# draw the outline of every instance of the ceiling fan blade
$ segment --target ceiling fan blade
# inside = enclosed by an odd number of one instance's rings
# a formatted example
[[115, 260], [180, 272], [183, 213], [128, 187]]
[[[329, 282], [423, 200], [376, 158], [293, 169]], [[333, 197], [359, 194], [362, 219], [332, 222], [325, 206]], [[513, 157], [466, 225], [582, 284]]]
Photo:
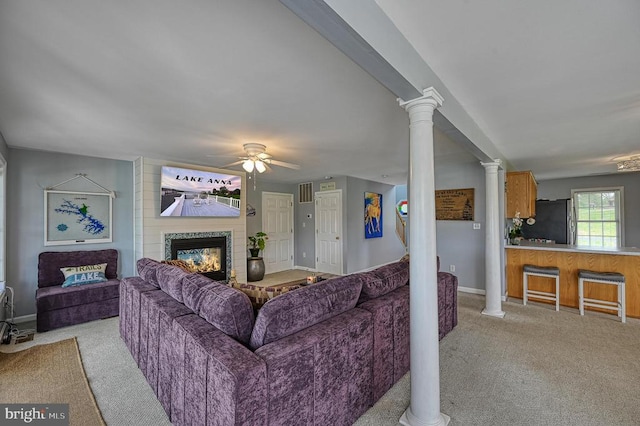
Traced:
[[220, 166], [224, 168], [225, 167], [229, 167], [241, 164], [245, 161], [244, 160], [241, 160], [234, 162], [226, 165]]
[[279, 160], [269, 159], [268, 162], [273, 165], [280, 166], [292, 169], [299, 170], [300, 166], [296, 164], [284, 162]]
[[273, 157], [269, 154], [265, 153], [260, 153], [255, 156], [258, 158], [264, 161], [264, 160], [268, 160], [272, 158]]
[[215, 154], [211, 153], [209, 154], [205, 154], [206, 157], [217, 158], [241, 158], [241, 154]]

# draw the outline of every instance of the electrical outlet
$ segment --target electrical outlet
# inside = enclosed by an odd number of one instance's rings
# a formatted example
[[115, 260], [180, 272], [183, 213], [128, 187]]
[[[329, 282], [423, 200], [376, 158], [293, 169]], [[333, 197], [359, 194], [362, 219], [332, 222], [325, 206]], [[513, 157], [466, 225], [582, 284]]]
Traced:
[[455, 265], [450, 265], [449, 268], [450, 272], [455, 272], [456, 270], [456, 269]]
[[303, 252], [302, 255], [303, 258], [306, 258], [306, 252]]
[[302, 228], [305, 228], [306, 226], [306, 222], [302, 222]]
[[473, 223], [473, 228], [474, 230], [478, 230], [481, 229], [481, 224], [479, 223]]

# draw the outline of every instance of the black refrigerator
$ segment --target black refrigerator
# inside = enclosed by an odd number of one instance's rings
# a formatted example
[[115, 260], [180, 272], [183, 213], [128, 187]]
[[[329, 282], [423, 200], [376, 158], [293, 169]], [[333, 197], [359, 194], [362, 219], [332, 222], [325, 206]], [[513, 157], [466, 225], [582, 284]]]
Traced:
[[522, 227], [522, 234], [525, 239], [542, 240], [550, 240], [558, 244], [574, 244], [575, 238], [574, 213], [571, 199], [559, 199], [555, 200], [536, 200], [536, 207], [535, 224], [529, 226], [525, 221]]

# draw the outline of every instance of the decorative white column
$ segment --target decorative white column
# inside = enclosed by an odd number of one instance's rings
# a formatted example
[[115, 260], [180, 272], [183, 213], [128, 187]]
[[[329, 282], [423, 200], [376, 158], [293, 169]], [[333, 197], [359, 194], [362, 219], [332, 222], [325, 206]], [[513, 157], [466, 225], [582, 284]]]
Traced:
[[501, 306], [501, 277], [500, 266], [501, 268], [500, 255], [501, 247], [500, 242], [504, 233], [502, 221], [502, 215], [499, 209], [499, 192], [498, 169], [501, 165], [501, 160], [497, 159], [492, 162], [481, 162], [482, 166], [485, 167], [486, 189], [485, 264], [485, 307], [481, 314], [502, 318], [506, 315]]
[[409, 204], [411, 225], [409, 229], [410, 240], [410, 350], [411, 400], [410, 405], [400, 419], [400, 423], [407, 426], [427, 425], [444, 426], [449, 423], [449, 417], [440, 413], [439, 355], [438, 322], [435, 205], [434, 153], [433, 130], [433, 114], [436, 108], [442, 104], [443, 98], [434, 88], [424, 89], [422, 97], [409, 101], [399, 103], [409, 112], [410, 122]]

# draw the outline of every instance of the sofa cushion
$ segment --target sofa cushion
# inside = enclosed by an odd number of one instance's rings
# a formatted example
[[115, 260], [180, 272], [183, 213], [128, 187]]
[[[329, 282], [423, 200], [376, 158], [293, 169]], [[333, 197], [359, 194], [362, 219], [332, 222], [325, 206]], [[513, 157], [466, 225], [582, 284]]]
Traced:
[[223, 282], [214, 281], [199, 274], [192, 274], [182, 278], [182, 291], [184, 304], [202, 318], [229, 336], [244, 344], [249, 342], [254, 322], [254, 314], [250, 299], [243, 293], [228, 286]]
[[178, 267], [166, 264], [159, 264], [156, 268], [156, 275], [157, 281], [161, 289], [179, 302], [183, 303], [182, 290], [182, 279], [191, 274]]
[[362, 277], [363, 282], [363, 286], [359, 301], [361, 303], [386, 294], [408, 283], [409, 281], [409, 262], [397, 261], [380, 267], [368, 272], [357, 274]]
[[[323, 426], [352, 425], [372, 405], [373, 345], [373, 323], [371, 313], [355, 308], [316, 324], [300, 332], [263, 346], [254, 352], [266, 363], [268, 394], [268, 425], [314, 425]], [[273, 300], [281, 299], [284, 295]]]
[[187, 315], [174, 319], [172, 330], [173, 339], [160, 344], [170, 346], [173, 354], [170, 377], [159, 376], [159, 400], [163, 402], [162, 394], [167, 395], [170, 403], [170, 420], [173, 425], [223, 425], [266, 426], [269, 420], [267, 409], [270, 399], [267, 392], [267, 374], [264, 360], [196, 315]]
[[156, 288], [160, 288], [157, 278], [156, 269], [161, 263], [149, 258], [142, 258], [137, 261], [137, 265], [138, 275], [144, 280], [148, 283], [156, 287]]
[[250, 346], [255, 349], [269, 343], [290, 335], [355, 307], [362, 287], [362, 279], [356, 274], [334, 278], [289, 292], [268, 301], [260, 310], [251, 337]]
[[38, 259], [38, 287], [41, 288], [52, 286], [60, 286], [65, 280], [64, 276], [60, 269], [67, 267], [107, 263], [105, 274], [106, 278], [110, 280], [117, 278], [118, 258], [118, 252], [114, 249], [107, 249], [103, 250], [91, 250], [77, 251], [55, 252], [41, 252]]
[[138, 359], [138, 365], [151, 387], [158, 397], [159, 377], [171, 367], [170, 356], [170, 347], [160, 345], [161, 340], [169, 341], [162, 336], [172, 335], [172, 320], [181, 316], [193, 314], [190, 309], [163, 291], [147, 291], [140, 294], [140, 314], [139, 337], [140, 341]]
[[372, 315], [373, 331], [373, 400], [377, 401], [409, 370], [410, 360], [410, 330], [409, 311], [410, 293], [409, 286], [405, 285], [384, 295], [358, 305], [357, 308], [369, 311]]
[[108, 281], [105, 275], [106, 263], [100, 264], [60, 268], [65, 278], [62, 287], [78, 286], [81, 285], [98, 283]]
[[184, 279], [181, 284], [182, 299], [184, 304], [195, 312], [195, 308], [197, 309], [201, 303], [201, 299], [204, 293], [200, 291], [201, 288], [217, 282], [201, 274], [189, 274], [182, 278]]
[[115, 298], [119, 298], [119, 292], [120, 280], [110, 280], [105, 282], [93, 284], [89, 286], [74, 286], [64, 288], [60, 286], [53, 286], [36, 289], [36, 302], [38, 312], [67, 308]]

